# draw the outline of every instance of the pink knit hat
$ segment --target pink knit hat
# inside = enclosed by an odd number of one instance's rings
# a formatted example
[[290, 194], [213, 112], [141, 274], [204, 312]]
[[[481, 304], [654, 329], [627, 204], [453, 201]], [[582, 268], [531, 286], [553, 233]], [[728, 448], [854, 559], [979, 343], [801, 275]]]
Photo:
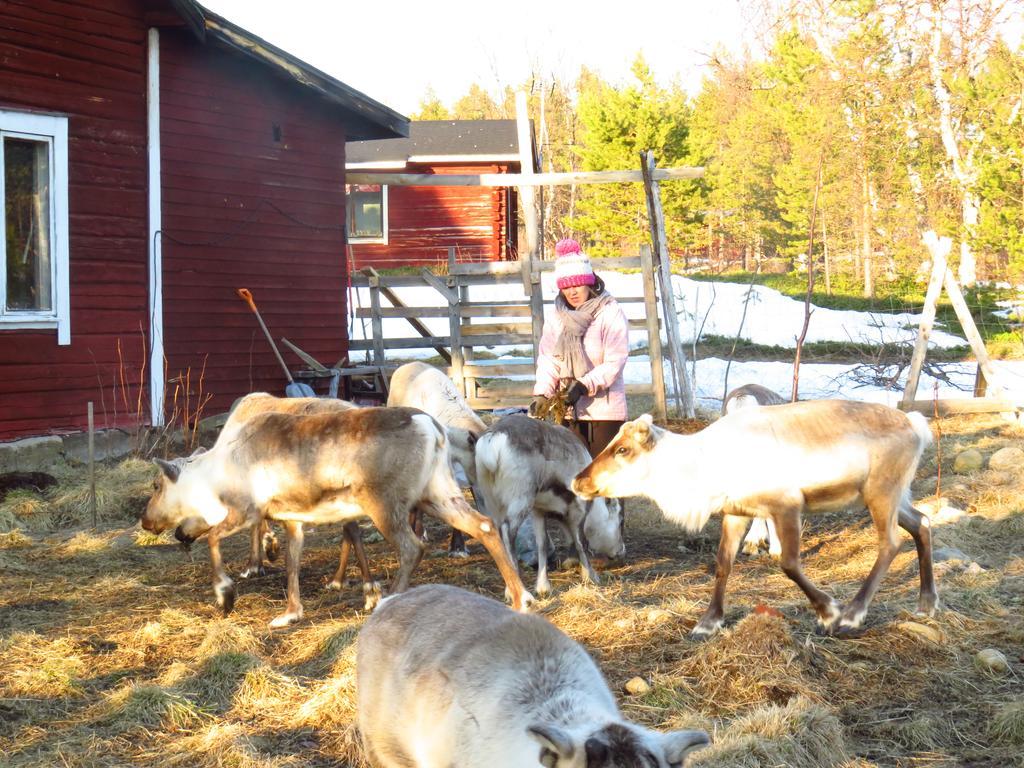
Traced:
[[589, 258], [582, 250], [578, 242], [573, 239], [564, 239], [556, 243], [555, 250], [556, 254], [555, 269], [556, 284], [559, 289], [585, 285], [593, 285], [597, 282]]

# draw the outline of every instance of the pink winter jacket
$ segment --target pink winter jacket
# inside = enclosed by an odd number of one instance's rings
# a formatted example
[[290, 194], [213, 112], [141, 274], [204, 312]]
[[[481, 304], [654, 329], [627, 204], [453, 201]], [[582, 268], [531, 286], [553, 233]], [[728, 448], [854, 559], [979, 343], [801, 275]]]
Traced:
[[[605, 305], [588, 328], [583, 339], [584, 354], [592, 368], [580, 381], [587, 389], [587, 395], [582, 396], [576, 406], [577, 419], [600, 421], [621, 421], [627, 419], [627, 407], [623, 371], [628, 355], [628, 325], [626, 317], [617, 303], [613, 300]], [[559, 387], [558, 367], [552, 355], [563, 326], [558, 311], [552, 311], [546, 318], [540, 343], [534, 395], [553, 396]]]

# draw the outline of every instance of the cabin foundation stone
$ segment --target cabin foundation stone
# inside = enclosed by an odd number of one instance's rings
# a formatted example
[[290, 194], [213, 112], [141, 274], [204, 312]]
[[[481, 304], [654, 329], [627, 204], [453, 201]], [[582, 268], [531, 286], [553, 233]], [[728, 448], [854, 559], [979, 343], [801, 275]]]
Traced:
[[48, 467], [60, 459], [63, 451], [63, 440], [58, 436], [39, 436], [26, 438], [8, 442], [0, 443], [0, 473], [5, 473], [23, 471], [32, 471]]

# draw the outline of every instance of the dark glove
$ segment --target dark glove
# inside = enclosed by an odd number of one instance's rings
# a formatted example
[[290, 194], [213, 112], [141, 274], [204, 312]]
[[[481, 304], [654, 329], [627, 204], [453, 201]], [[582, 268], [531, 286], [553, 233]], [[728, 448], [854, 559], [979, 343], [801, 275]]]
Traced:
[[587, 393], [587, 389], [583, 383], [578, 380], [574, 380], [567, 390], [565, 395], [566, 401], [569, 405], [575, 405], [580, 398]]
[[528, 408], [528, 412], [530, 416], [536, 416], [542, 407], [548, 403], [549, 399], [542, 395], [536, 395], [532, 400]]

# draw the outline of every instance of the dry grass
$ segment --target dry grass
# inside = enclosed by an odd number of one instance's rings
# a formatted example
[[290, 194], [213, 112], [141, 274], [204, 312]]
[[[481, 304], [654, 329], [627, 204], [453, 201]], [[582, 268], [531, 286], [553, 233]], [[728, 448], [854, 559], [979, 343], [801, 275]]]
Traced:
[[[908, 542], [895, 561], [858, 639], [840, 641], [815, 635], [813, 616], [801, 594], [767, 557], [741, 559], [731, 577], [726, 630], [702, 645], [687, 636], [708, 600], [718, 529], [715, 521], [700, 536], [687, 537], [644, 502], [629, 501], [627, 562], [605, 568], [601, 586], [581, 586], [576, 572], [553, 573], [554, 594], [538, 610], [594, 653], [629, 716], [654, 728], [703, 727], [713, 734], [714, 744], [691, 762], [702, 767], [1010, 766], [1024, 764], [1024, 702], [1021, 698], [1024, 646], [1024, 478], [1020, 473], [951, 475], [951, 461], [959, 449], [975, 446], [987, 456], [1004, 445], [1024, 445], [1021, 429], [988, 417], [943, 421], [942, 495], [969, 512], [963, 519], [934, 528], [937, 546], [958, 546], [982, 569], [951, 568], [939, 578], [944, 611], [931, 621], [912, 617], [917, 589], [916, 558]], [[169, 538], [144, 535], [129, 523], [142, 506], [151, 477], [148, 464], [104, 467], [100, 528], [92, 531], [82, 507], [83, 476], [69, 475], [46, 494], [13, 493], [0, 503], [0, 565], [5, 587], [0, 603], [0, 747], [7, 766], [226, 766], [232, 768], [363, 765], [355, 723], [355, 640], [363, 620], [361, 591], [353, 585], [339, 595], [321, 589], [336, 563], [340, 529], [330, 525], [309, 532], [302, 580], [306, 619], [291, 630], [270, 632], [266, 624], [284, 604], [281, 565], [267, 576], [240, 583], [235, 613], [223, 619], [213, 605], [204, 544], [187, 554]], [[839, 598], [852, 597], [875, 557], [875, 539], [865, 515], [825, 515], [808, 522], [804, 545], [807, 575]], [[495, 569], [479, 546], [467, 562], [442, 557], [444, 531], [430, 527], [432, 549], [416, 574], [416, 582], [447, 582], [500, 598], [503, 587]], [[983, 648], [999, 648], [1011, 661], [1009, 674], [989, 676], [974, 667], [974, 655]], [[935, 451], [926, 454], [916, 487], [920, 499], [935, 493]], [[397, 563], [383, 542], [368, 546], [378, 576], [392, 576]], [[225, 543], [226, 562], [236, 569], [246, 558], [247, 541], [242, 535]], [[648, 680], [652, 689], [639, 697], [622, 693], [624, 683], [636, 675]]]

